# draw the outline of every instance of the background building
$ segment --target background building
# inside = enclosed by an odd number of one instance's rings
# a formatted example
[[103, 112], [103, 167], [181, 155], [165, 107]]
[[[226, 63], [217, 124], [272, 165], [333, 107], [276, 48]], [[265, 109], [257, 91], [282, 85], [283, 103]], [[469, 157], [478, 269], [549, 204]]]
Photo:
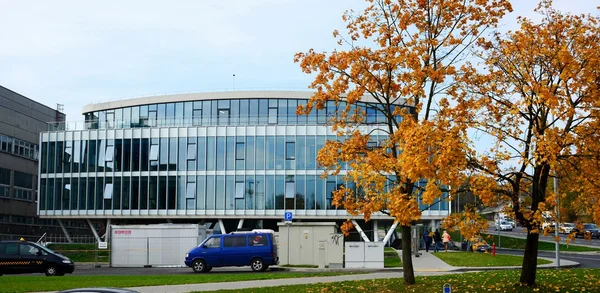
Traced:
[[[336, 106], [332, 103], [308, 116], [296, 116], [297, 105], [307, 103], [311, 92], [257, 92], [227, 92], [156, 96], [89, 105], [82, 110], [86, 121], [57, 125], [55, 130], [42, 133], [39, 215], [47, 219], [103, 219], [115, 224], [131, 224], [169, 222], [184, 223], [206, 222], [218, 230], [227, 232], [240, 228], [268, 228], [276, 230], [286, 211], [293, 212], [295, 221], [345, 221], [350, 215], [344, 210], [332, 206], [332, 192], [341, 185], [352, 186], [352, 182], [344, 182], [341, 175], [345, 174], [345, 165], [340, 175], [321, 180], [322, 171], [316, 163], [317, 151], [329, 140], [338, 139], [326, 122]], [[424, 212], [423, 218], [427, 221], [440, 219], [448, 214], [448, 203], [444, 201]], [[363, 131], [372, 131], [384, 118], [366, 104], [361, 104], [367, 114], [367, 124]], [[368, 230], [372, 222], [391, 223], [391, 217], [375, 214], [363, 230]], [[373, 131], [373, 146], [386, 137], [384, 132]]]
[[[4, 87], [0, 86], [0, 239], [12, 239], [20, 237], [27, 237], [33, 239], [40, 236], [44, 233], [62, 235], [58, 221], [47, 219], [40, 219], [37, 215], [37, 193], [38, 179], [39, 137], [41, 132], [48, 130], [47, 121], [65, 121], [65, 114], [27, 98]], [[82, 221], [66, 222], [66, 227], [73, 228], [85, 228]]]

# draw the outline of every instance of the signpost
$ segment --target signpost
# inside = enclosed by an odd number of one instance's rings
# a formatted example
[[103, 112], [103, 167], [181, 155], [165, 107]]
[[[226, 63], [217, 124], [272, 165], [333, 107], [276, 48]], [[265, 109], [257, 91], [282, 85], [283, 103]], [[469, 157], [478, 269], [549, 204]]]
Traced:
[[450, 293], [452, 292], [451, 287], [451, 285], [447, 283], [443, 285], [443, 293]]
[[290, 232], [289, 227], [291, 226], [293, 217], [293, 213], [291, 212], [285, 212], [284, 217], [284, 221], [287, 227], [287, 263], [289, 266], [290, 244], [289, 240], [290, 236]]
[[98, 250], [104, 250], [108, 249], [108, 242], [98, 242], [97, 248], [95, 252], [96, 256], [96, 262], [95, 266], [96, 268], [100, 268], [102, 266], [98, 264]]

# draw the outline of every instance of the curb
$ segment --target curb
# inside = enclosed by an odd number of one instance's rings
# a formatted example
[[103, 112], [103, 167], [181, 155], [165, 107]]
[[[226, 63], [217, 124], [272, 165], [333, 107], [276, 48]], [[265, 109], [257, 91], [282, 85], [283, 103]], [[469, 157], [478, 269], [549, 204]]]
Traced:
[[[564, 254], [583, 255], [600, 255], [600, 251], [579, 252], [565, 252], [561, 251], [560, 254]], [[524, 251], [524, 249], [520, 249], [508, 248], [497, 247], [498, 250], [515, 251]], [[551, 253], [555, 251], [539, 250], [537, 251], [540, 252], [547, 252]]]

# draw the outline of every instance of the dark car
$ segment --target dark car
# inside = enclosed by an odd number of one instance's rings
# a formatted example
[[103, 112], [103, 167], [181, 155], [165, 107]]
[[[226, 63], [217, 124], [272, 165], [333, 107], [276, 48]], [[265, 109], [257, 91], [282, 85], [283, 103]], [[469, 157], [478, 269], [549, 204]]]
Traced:
[[597, 224], [585, 223], [587, 224], [583, 224], [583, 229], [580, 229], [576, 224], [576, 227], [572, 230], [576, 233], [576, 237], [580, 237], [578, 236], [585, 237], [586, 234], [587, 235], [591, 238], [596, 238], [600, 239], [600, 231], [596, 225]]
[[17, 274], [40, 273], [44, 273], [48, 276], [62, 276], [66, 273], [72, 273], [75, 268], [74, 263], [67, 257], [56, 253], [49, 249], [32, 242], [20, 241], [0, 241], [0, 276], [3, 274]]

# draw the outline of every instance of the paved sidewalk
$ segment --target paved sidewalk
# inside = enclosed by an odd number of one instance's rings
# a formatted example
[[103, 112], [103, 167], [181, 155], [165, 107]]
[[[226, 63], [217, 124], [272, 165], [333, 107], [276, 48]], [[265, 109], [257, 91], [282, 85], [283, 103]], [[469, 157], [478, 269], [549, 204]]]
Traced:
[[[521, 269], [521, 266], [511, 266], [489, 267], [456, 267], [448, 264], [437, 257], [431, 252], [420, 251], [420, 256], [418, 257], [412, 256], [413, 266], [415, 272], [451, 272], [470, 271], [493, 270]], [[561, 259], [561, 268], [570, 268], [579, 266], [579, 263], [569, 260]], [[551, 261], [551, 263], [537, 266], [539, 268], [555, 268], [555, 260], [552, 258], [537, 257], [540, 259]], [[441, 251], [434, 254], [441, 253], [457, 253], [454, 251], [449, 251], [447, 252]], [[402, 257], [401, 250], [397, 250], [399, 256]]]
[[296, 285], [322, 283], [379, 279], [398, 278], [402, 278], [402, 273], [395, 272], [393, 273], [378, 273], [322, 277], [294, 278], [288, 279], [264, 280], [256, 281], [229, 282], [198, 284], [180, 285], [158, 286], [128, 288], [143, 293], [180, 293], [196, 291], [212, 291], [228, 289], [238, 289], [253, 288], [270, 287], [290, 285]]

